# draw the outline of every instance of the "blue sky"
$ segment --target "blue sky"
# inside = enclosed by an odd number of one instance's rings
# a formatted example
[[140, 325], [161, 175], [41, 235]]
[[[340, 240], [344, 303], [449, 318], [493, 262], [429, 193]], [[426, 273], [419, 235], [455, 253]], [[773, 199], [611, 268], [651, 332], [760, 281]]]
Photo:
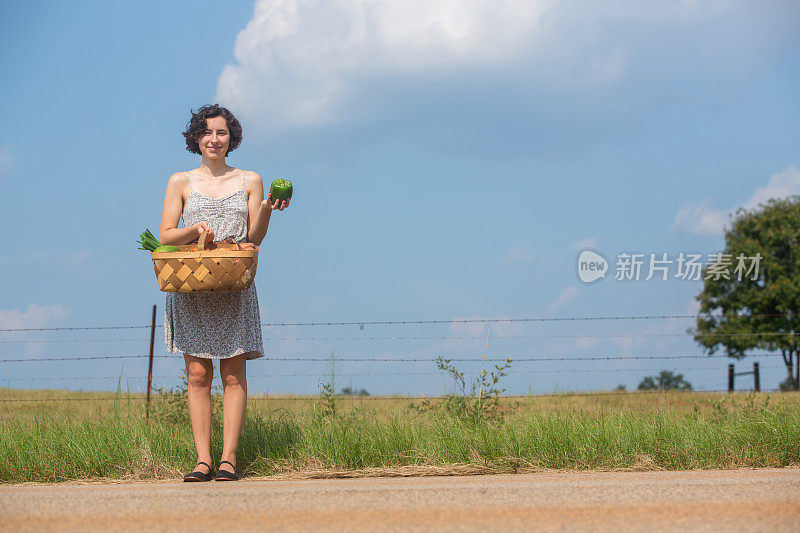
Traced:
[[[692, 314], [700, 280], [614, 280], [614, 260], [619, 253], [713, 253], [722, 250], [724, 223], [736, 208], [800, 192], [799, 9], [790, 2], [606, 2], [389, 2], [300, 0], [294, 3], [143, 2], [131, 5], [96, 2], [11, 4], [2, 7], [3, 128], [0, 134], [0, 213], [8, 243], [0, 257], [0, 276], [7, 281], [0, 303], [0, 329], [143, 325], [155, 303], [161, 325], [164, 295], [158, 291], [149, 259], [133, 242], [145, 227], [157, 232], [167, 177], [200, 164], [185, 148], [180, 134], [192, 109], [215, 101], [230, 108], [244, 125], [244, 141], [227, 162], [271, 178], [290, 177], [296, 186], [291, 209], [274, 216], [260, 255], [257, 283], [263, 322], [455, 320], [434, 325], [264, 327], [266, 357], [248, 365], [250, 392], [314, 393], [324, 363], [270, 360], [270, 356], [417, 357], [443, 355], [482, 356], [487, 332], [489, 356], [702, 354], [685, 331], [691, 319], [582, 322], [459, 323], [460, 319]], [[608, 389], [622, 383], [633, 389], [642, 377], [663, 368], [680, 371], [699, 389], [725, 388], [727, 360], [702, 360], [516, 363], [504, 383], [510, 393]], [[0, 358], [146, 353], [149, 337], [145, 330], [0, 332]], [[145, 359], [57, 363], [9, 363], [0, 367], [10, 386], [110, 390], [117, 380], [58, 380], [62, 377], [146, 375]], [[337, 381], [376, 393], [439, 394], [444, 384], [433, 363], [342, 363]], [[585, 247], [598, 251], [612, 264], [608, 278], [586, 285], [577, 277], [577, 255]], [[762, 387], [773, 388], [785, 375], [777, 357], [752, 358], [762, 363]], [[156, 384], [175, 385], [183, 360], [157, 359]], [[351, 376], [347, 373], [434, 373], [430, 374]], [[159, 328], [155, 353], [167, 355]], [[480, 363], [460, 363], [463, 370], [478, 371]], [[398, 340], [390, 337], [471, 337]], [[131, 378], [134, 391], [145, 382]]]

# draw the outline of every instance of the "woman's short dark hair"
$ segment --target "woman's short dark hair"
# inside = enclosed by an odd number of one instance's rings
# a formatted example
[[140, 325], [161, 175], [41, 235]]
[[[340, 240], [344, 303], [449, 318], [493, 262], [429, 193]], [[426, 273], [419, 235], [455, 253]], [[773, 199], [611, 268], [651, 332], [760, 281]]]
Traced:
[[230, 135], [229, 145], [226, 155], [238, 147], [242, 139], [242, 129], [240, 123], [229, 110], [216, 104], [199, 107], [198, 112], [191, 111], [192, 115], [183, 134], [187, 146], [187, 150], [193, 153], [201, 154], [197, 140], [202, 137], [207, 128], [206, 119], [221, 116], [225, 119]]

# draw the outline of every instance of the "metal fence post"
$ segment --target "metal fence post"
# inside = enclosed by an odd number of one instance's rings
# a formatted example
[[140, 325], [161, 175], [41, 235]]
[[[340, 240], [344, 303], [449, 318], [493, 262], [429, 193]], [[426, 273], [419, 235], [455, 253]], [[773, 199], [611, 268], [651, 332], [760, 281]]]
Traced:
[[734, 368], [734, 364], [729, 364], [728, 367], [728, 392], [733, 392], [734, 388], [734, 379], [735, 375]]
[[149, 409], [151, 392], [153, 361], [154, 340], [155, 336], [156, 312], [156, 305], [153, 305], [152, 312], [151, 332], [149, 358], [147, 388], [146, 407], [146, 420], [149, 420]]
[[758, 362], [754, 362], [753, 372], [754, 376], [754, 390], [758, 392], [759, 390], [760, 392], [760, 381], [759, 364]]

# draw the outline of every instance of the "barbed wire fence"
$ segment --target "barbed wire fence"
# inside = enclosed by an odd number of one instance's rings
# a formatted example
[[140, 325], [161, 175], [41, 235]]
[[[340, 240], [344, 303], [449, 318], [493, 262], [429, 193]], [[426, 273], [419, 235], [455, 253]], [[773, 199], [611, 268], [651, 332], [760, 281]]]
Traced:
[[[653, 353], [630, 355], [595, 353], [566, 355], [546, 353], [508, 353], [501, 355], [473, 355], [416, 354], [407, 356], [339, 355], [334, 358], [316, 353], [271, 355], [264, 360], [279, 362], [324, 362], [370, 364], [436, 362], [439, 355], [449, 362], [502, 362], [510, 359], [513, 363], [582, 362], [601, 361], [606, 362], [648, 360], [679, 361], [729, 359], [725, 354]], [[151, 325], [95, 326], [36, 328], [0, 328], [0, 334], [19, 333], [82, 332], [138, 330], [150, 330], [149, 338], [142, 337], [73, 339], [16, 339], [0, 338], [0, 344], [30, 344], [144, 342], [149, 341], [150, 353], [89, 355], [76, 353], [39, 357], [0, 357], [0, 363], [16, 365], [53, 362], [148, 359], [148, 375], [124, 376], [126, 380], [147, 380], [146, 396], [130, 396], [150, 404], [154, 359], [175, 359], [176, 355], [158, 355], [154, 353], [157, 307], [153, 305]], [[696, 315], [682, 314], [638, 315], [477, 319], [366, 321], [264, 322], [263, 327], [306, 327], [357, 326], [362, 329], [366, 326], [406, 326], [467, 324], [532, 323], [687, 319], [697, 319]], [[284, 336], [264, 337], [265, 344], [271, 341], [379, 341], [383, 342], [484, 339], [486, 335], [327, 336]], [[615, 334], [525, 335], [493, 335], [491, 339], [615, 339], [700, 337], [704, 334], [688, 333], [619, 333]], [[665, 370], [661, 368], [591, 368], [525, 369], [510, 371], [508, 375], [580, 374], [646, 372]], [[7, 386], [9, 382], [66, 382], [120, 380], [123, 376], [99, 376], [93, 375], [67, 376], [9, 377], [1, 378]], [[754, 363], [754, 371], [735, 373], [732, 364], [727, 365], [728, 389], [710, 389], [685, 392], [712, 393], [733, 391], [733, 375], [754, 374], [754, 390], [759, 390], [759, 368], [781, 368], [781, 365], [765, 366]], [[340, 376], [412, 376], [443, 375], [442, 371], [379, 371], [339, 372]], [[91, 396], [83, 398], [0, 398], [0, 403], [15, 403], [45, 401], [90, 401], [120, 399], [116, 396]], [[534, 396], [597, 396], [626, 394], [622, 391], [605, 391], [538, 393]], [[254, 378], [303, 377], [319, 377], [320, 373], [296, 373], [247, 374]], [[713, 333], [715, 337], [778, 336], [787, 334], [783, 332], [761, 332], [757, 333]], [[725, 373], [726, 365], [710, 366], [681, 366], [681, 372], [718, 370]], [[363, 396], [358, 399], [396, 399], [421, 400], [423, 396]], [[754, 353], [747, 356], [776, 358], [774, 353]], [[310, 397], [287, 396], [280, 399], [308, 401]], [[749, 315], [754, 317], [783, 316], [779, 314]], [[167, 379], [181, 379], [181, 376], [168, 376]], [[636, 391], [640, 394], [660, 391]], [[466, 376], [478, 372], [464, 372]]]

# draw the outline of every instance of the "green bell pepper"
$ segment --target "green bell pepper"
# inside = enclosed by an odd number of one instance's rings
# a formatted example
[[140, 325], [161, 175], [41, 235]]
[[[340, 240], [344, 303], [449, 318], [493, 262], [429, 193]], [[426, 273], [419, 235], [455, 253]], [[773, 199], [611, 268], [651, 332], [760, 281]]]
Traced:
[[288, 180], [279, 178], [274, 180], [271, 185], [269, 191], [274, 206], [277, 201], [279, 206], [283, 201], [291, 199], [293, 191], [293, 184]]

